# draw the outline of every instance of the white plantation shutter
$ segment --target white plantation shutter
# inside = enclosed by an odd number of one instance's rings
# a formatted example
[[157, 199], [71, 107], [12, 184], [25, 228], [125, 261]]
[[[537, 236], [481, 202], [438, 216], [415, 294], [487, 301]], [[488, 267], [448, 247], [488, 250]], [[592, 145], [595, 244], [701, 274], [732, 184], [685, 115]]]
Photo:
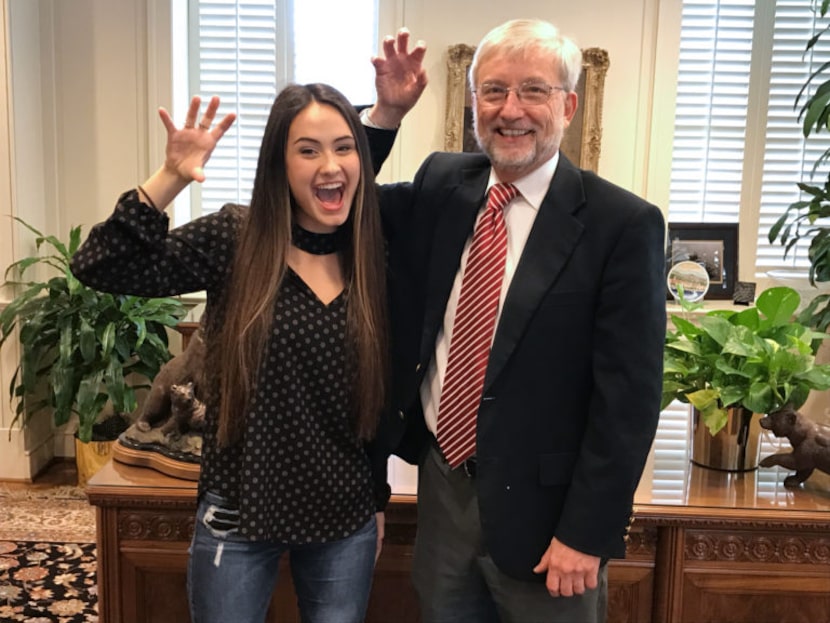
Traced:
[[[757, 224], [757, 231], [742, 227], [740, 248], [750, 241], [756, 246], [755, 277], [764, 277], [768, 270], [808, 266], [806, 247], [792, 250], [785, 261], [780, 243], [770, 244], [767, 237], [771, 226], [790, 204], [800, 199], [797, 181], [809, 180], [814, 161], [830, 144], [830, 133], [824, 132], [805, 141], [794, 108], [795, 96], [812, 71], [830, 59], [830, 45], [824, 40], [805, 58], [804, 47], [816, 28], [816, 16], [807, 0], [780, 0], [760, 3], [749, 0], [683, 0], [677, 98], [668, 219], [673, 222], [736, 222]], [[752, 142], [746, 130], [757, 122], [761, 139]], [[826, 176], [826, 166], [815, 181]]]
[[[260, 144], [272, 103], [279, 90], [289, 83], [326, 82], [341, 90], [355, 104], [374, 102], [374, 75], [369, 59], [377, 50], [377, 0], [316, 0], [309, 2], [294, 0], [190, 0], [188, 23], [190, 93], [200, 95], [205, 101], [214, 94], [221, 97], [220, 116], [229, 111], [236, 111], [237, 119], [232, 128], [219, 143], [210, 160], [205, 184], [192, 184], [188, 219], [217, 210], [228, 201], [248, 204], [254, 179]], [[177, 103], [183, 119], [190, 94], [185, 101]]]
[[754, 16], [754, 0], [683, 0], [678, 77], [678, 87], [670, 191], [669, 220], [675, 222], [737, 222], [740, 204]]
[[[790, 204], [806, 197], [801, 197], [795, 182], [803, 180], [821, 186], [827, 176], [828, 164], [819, 168], [815, 177], [811, 180], [811, 171], [816, 160], [830, 144], [830, 135], [825, 131], [805, 140], [794, 104], [795, 97], [811, 73], [830, 60], [830, 45], [824, 40], [805, 56], [804, 48], [819, 20], [804, 0], [778, 0], [776, 5], [770, 78], [767, 102], [767, 119], [766, 142], [764, 148], [756, 269], [759, 276], [772, 269], [787, 267], [803, 268], [805, 273], [809, 266], [806, 243], [791, 250], [785, 262], [783, 258], [783, 247], [777, 243], [770, 245], [767, 238], [769, 229]], [[799, 103], [799, 109], [807, 98], [803, 96]]]
[[201, 214], [217, 210], [226, 202], [248, 203], [253, 182], [260, 142], [270, 108], [276, 93], [278, 79], [285, 80], [285, 72], [278, 64], [278, 54], [284, 54], [280, 31], [285, 25], [277, 18], [278, 8], [272, 0], [252, 0], [244, 2], [201, 0], [197, 5], [195, 28], [197, 55], [195, 61], [197, 69], [192, 75], [193, 91], [205, 99], [218, 94], [222, 101], [220, 114], [235, 110], [237, 119], [231, 131], [220, 141], [209, 162], [209, 174], [204, 185], [192, 185], [193, 190], [201, 190]]
[[689, 470], [689, 460], [688, 449], [691, 437], [690, 428], [690, 415], [688, 405], [675, 401], [661, 413], [656, 438], [652, 452], [654, 468], [650, 474], [652, 479], [650, 485], [653, 499], [658, 503], [665, 502], [682, 501], [683, 492], [678, 490], [678, 484], [685, 481], [684, 474]]

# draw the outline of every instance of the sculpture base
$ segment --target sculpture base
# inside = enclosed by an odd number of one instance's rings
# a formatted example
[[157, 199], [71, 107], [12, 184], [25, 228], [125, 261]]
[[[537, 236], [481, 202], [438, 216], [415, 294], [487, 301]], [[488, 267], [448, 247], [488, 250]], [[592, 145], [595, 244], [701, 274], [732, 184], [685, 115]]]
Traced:
[[192, 457], [176, 456], [160, 444], [152, 443], [140, 444], [122, 435], [113, 445], [112, 454], [113, 459], [126, 464], [150, 468], [172, 477], [194, 481], [199, 480], [200, 464], [196, 456]]

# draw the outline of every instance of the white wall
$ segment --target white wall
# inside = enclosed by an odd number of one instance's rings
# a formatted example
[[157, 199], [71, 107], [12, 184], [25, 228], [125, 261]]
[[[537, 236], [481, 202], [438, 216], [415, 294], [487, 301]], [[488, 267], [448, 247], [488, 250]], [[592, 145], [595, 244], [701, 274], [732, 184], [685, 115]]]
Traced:
[[[4, 242], [0, 247], [0, 264], [4, 269], [13, 261], [32, 254], [35, 248], [32, 235], [21, 229], [9, 216], [22, 216], [36, 228], [43, 230], [58, 217], [53, 195], [56, 168], [54, 146], [48, 139], [52, 125], [51, 112], [43, 100], [43, 74], [40, 69], [44, 55], [39, 38], [8, 37], [12, 24], [26, 32], [39, 32], [43, 21], [37, 3], [5, 3], [2, 7], [2, 27], [0, 37], [4, 43], [2, 61], [0, 65], [0, 153], [0, 201], [3, 207], [0, 233]], [[42, 414], [32, 420], [25, 429], [13, 425], [14, 410], [10, 403], [7, 389], [16, 369], [19, 351], [16, 343], [11, 338], [0, 354], [0, 423], [0, 477], [28, 479], [50, 460], [53, 454], [51, 422], [47, 414]], [[4, 291], [2, 300], [7, 300], [11, 293]]]
[[[119, 193], [143, 179], [161, 162], [163, 145], [155, 107], [169, 104], [170, 86], [163, 53], [169, 36], [168, 2], [181, 0], [2, 0], [3, 20], [0, 72], [0, 197], [6, 213], [16, 214], [61, 237], [74, 225], [82, 224], [85, 230], [108, 215]], [[510, 17], [540, 17], [554, 22], [581, 46], [608, 49], [611, 63], [606, 79], [600, 174], [666, 208], [680, 0], [514, 0], [497, 8], [476, 0], [382, 0], [389, 30], [405, 25], [428, 45], [427, 63], [430, 85], [416, 108], [405, 121], [387, 176], [409, 180], [426, 154], [443, 147], [446, 88], [446, 49], [457, 42], [475, 45], [486, 31]], [[10, 420], [7, 387], [17, 356], [4, 346], [0, 368], [0, 456], [12, 456], [3, 450]], [[0, 266], [31, 253], [16, 227], [2, 220], [0, 235], [11, 244], [0, 244]], [[19, 477], [20, 471], [0, 457], [0, 477]], [[30, 442], [15, 441], [15, 452], [26, 452]], [[66, 444], [57, 441], [59, 455]], [[3, 292], [0, 305], [10, 296]]]
[[85, 230], [108, 213], [119, 193], [141, 181], [147, 172], [147, 135], [145, 5], [144, 0], [74, 0], [67, 2], [58, 0], [48, 2], [54, 12], [55, 80], [55, 108], [60, 172], [58, 181], [63, 231], [71, 225], [83, 224]]

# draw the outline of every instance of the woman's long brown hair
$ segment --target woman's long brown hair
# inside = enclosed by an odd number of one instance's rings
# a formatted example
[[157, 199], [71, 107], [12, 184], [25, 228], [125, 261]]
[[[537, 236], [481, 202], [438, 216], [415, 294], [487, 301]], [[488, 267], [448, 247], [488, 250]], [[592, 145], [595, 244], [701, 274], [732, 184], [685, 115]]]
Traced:
[[254, 393], [268, 335], [272, 328], [274, 303], [285, 275], [294, 209], [286, 172], [286, 149], [289, 127], [298, 114], [312, 102], [333, 107], [344, 117], [354, 135], [361, 164], [361, 175], [348, 219], [342, 226], [349, 235], [341, 256], [347, 295], [347, 351], [354, 362], [346, 362], [353, 375], [349, 386], [353, 388], [350, 406], [354, 414], [355, 430], [360, 439], [371, 439], [386, 395], [388, 330], [384, 247], [368, 141], [356, 111], [337, 89], [321, 84], [287, 86], [275, 99], [266, 126], [260, 151], [250, 206], [242, 221], [232, 270], [214, 327], [217, 348], [209, 365], [217, 366], [212, 376], [218, 383], [218, 443], [224, 447], [239, 441]]

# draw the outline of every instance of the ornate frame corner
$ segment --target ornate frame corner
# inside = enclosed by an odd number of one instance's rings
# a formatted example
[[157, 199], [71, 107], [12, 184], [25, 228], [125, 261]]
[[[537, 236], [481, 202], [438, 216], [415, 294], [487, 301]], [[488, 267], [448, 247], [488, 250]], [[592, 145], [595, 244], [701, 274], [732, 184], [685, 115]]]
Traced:
[[448, 47], [448, 68], [447, 101], [445, 127], [444, 150], [457, 152], [462, 151], [464, 126], [464, 108], [468, 105], [469, 89], [467, 75], [476, 47], [464, 44], [457, 44]]

